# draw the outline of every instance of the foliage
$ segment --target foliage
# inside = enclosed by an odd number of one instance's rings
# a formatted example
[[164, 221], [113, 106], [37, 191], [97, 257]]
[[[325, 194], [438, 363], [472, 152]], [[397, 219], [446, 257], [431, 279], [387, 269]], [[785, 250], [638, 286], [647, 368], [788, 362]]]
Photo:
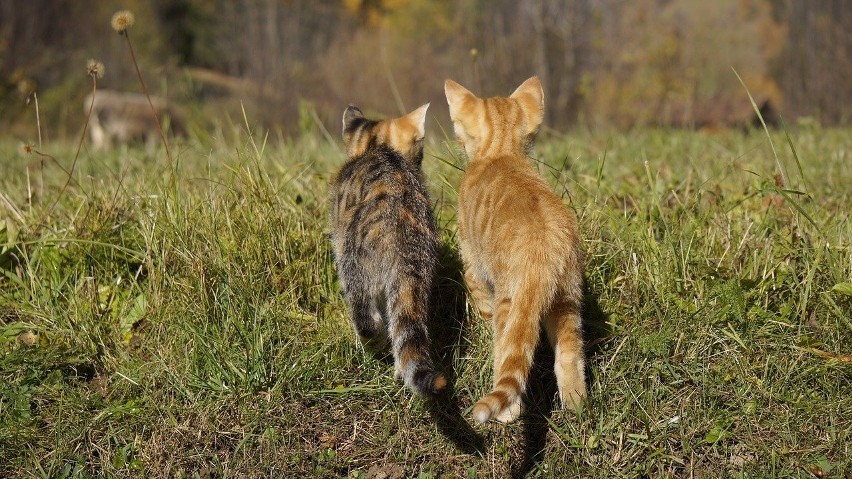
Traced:
[[203, 128], [221, 127], [244, 110], [271, 130], [297, 135], [301, 100], [315, 104], [317, 117], [326, 124], [336, 125], [343, 107], [354, 101], [390, 115], [431, 100], [431, 113], [446, 115], [440, 86], [445, 78], [453, 78], [485, 95], [503, 94], [533, 73], [541, 76], [548, 97], [547, 124], [560, 129], [577, 126], [630, 128], [636, 126], [716, 127], [748, 124], [753, 117], [731, 68], [736, 68], [760, 102], [766, 100], [789, 121], [809, 115], [829, 126], [848, 122], [851, 93], [847, 55], [852, 37], [847, 34], [850, 11], [842, 0], [722, 0], [708, 3], [685, 0], [602, 0], [435, 1], [417, 0], [208, 0], [104, 1], [91, 6], [69, 1], [35, 0], [0, 3], [0, 125], [23, 139], [34, 119], [33, 93], [38, 93], [45, 132], [63, 139], [73, 136], [79, 119], [85, 60], [97, 57], [107, 68], [101, 87], [138, 92], [134, 70], [118, 37], [108, 26], [110, 17], [117, 9], [131, 8], [138, 19], [134, 32], [141, 67], [153, 92], [193, 109], [192, 119]]
[[760, 94], [762, 100], [778, 106], [782, 101], [781, 91], [770, 75], [769, 63], [776, 57], [783, 42], [782, 29], [772, 18], [769, 4], [764, 2], [743, 2], [736, 0], [698, 3], [686, 0], [661, 3], [654, 0], [635, 2], [614, 18], [604, 17], [604, 22], [619, 22], [615, 25], [601, 28], [598, 41], [603, 45], [599, 51], [601, 67], [588, 73], [584, 89], [588, 97], [588, 113], [599, 123], [610, 121], [623, 127], [639, 124], [690, 126], [718, 125], [735, 122], [746, 122], [754, 114], [742, 100], [742, 91], [734, 75], [729, 73], [732, 67], [742, 74], [751, 90]]

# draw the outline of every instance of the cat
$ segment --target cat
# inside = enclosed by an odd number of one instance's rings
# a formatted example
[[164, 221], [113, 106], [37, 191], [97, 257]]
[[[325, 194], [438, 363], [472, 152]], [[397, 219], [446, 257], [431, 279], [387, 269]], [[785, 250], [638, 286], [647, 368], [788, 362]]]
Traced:
[[576, 216], [551, 189], [530, 163], [528, 157], [544, 114], [544, 94], [539, 78], [532, 77], [519, 86], [510, 96], [481, 99], [451, 79], [445, 82], [445, 91], [456, 137], [468, 159], [459, 190], [458, 207], [458, 231], [465, 281], [475, 307], [483, 318], [494, 322], [494, 389], [473, 406], [473, 419], [480, 424], [493, 418], [510, 423], [521, 414], [522, 400], [542, 325], [555, 352], [555, 372], [562, 406], [579, 409], [586, 394], [581, 316], [583, 277], [583, 262]]
[[[152, 152], [160, 140], [158, 126], [145, 95], [107, 90], [98, 90], [96, 94], [90, 93], [84, 100], [84, 112], [88, 114], [90, 107], [92, 112], [90, 119], [89, 131], [93, 149], [102, 150], [118, 144], [123, 144], [135, 141], [144, 141], [147, 151]], [[151, 103], [163, 121], [163, 130], [178, 136], [186, 136], [183, 117], [175, 105], [160, 97], [151, 97]]]
[[350, 105], [343, 114], [343, 136], [347, 159], [333, 180], [330, 190], [331, 211], [330, 215], [331, 237], [336, 266], [357, 336], [365, 346], [376, 348], [390, 341], [395, 367], [395, 377], [402, 380], [415, 393], [428, 397], [435, 396], [447, 386], [446, 376], [436, 371], [431, 357], [427, 323], [431, 287], [438, 260], [439, 250], [437, 228], [421, 168], [427, 104], [399, 118], [380, 121], [367, 120], [359, 108]]

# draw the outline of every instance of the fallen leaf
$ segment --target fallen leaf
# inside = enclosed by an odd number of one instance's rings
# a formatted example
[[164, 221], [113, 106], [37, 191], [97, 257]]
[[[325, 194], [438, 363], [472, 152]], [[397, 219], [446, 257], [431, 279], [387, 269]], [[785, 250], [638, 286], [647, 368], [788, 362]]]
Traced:
[[852, 362], [852, 354], [838, 354], [832, 353], [818, 349], [809, 347], [805, 348], [801, 348], [797, 347], [797, 349], [812, 353], [825, 359], [831, 360], [835, 360], [841, 362]]
[[848, 282], [843, 282], [834, 285], [831, 289], [831, 291], [837, 292], [844, 295], [848, 296], [852, 296], [852, 283]]
[[402, 466], [394, 464], [381, 466], [377, 464], [375, 464], [368, 470], [366, 475], [367, 479], [402, 479], [405, 475], [405, 471]]
[[338, 440], [336, 436], [327, 434], [323, 434], [319, 436], [320, 446], [325, 449], [334, 448], [337, 444]]
[[816, 464], [811, 464], [806, 467], [806, 470], [816, 477], [821, 479], [827, 477], [828, 473], [823, 468]]

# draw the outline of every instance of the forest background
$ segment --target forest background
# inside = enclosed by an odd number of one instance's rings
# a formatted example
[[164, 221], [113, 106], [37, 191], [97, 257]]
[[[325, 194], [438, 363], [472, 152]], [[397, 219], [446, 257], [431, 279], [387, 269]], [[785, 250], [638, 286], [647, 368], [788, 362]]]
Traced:
[[[50, 478], [129, 477], [331, 477], [399, 479], [403, 477], [852, 478], [852, 214], [850, 0], [254, 0], [0, 0], [0, 477]], [[584, 313], [590, 400], [581, 415], [558, 407], [548, 347], [541, 348], [529, 383], [526, 415], [513, 425], [470, 426], [470, 409], [490, 388], [493, 345], [489, 328], [468, 305], [457, 241], [456, 205], [465, 161], [452, 137], [442, 83], [451, 77], [481, 95], [505, 95], [533, 73], [544, 81], [547, 115], [532, 163], [578, 217], [586, 255]], [[423, 165], [442, 241], [430, 327], [436, 360], [450, 381], [448, 398], [422, 402], [393, 380], [393, 364], [356, 346], [328, 242], [328, 183], [343, 161], [339, 122], [347, 103], [358, 103], [369, 116], [391, 116], [431, 101]], [[155, 148], [125, 146], [99, 151], [81, 134], [89, 121], [82, 100], [94, 88], [141, 92], [128, 37], [150, 92], [167, 98], [182, 108], [190, 134]], [[748, 129], [755, 115], [748, 94], [780, 115], [787, 128]], [[109, 26], [115, 11], [131, 9], [136, 20], [125, 39]], [[103, 79], [87, 73], [90, 57], [106, 65]]]
[[241, 119], [243, 107], [249, 118], [278, 134], [289, 135], [324, 126], [336, 128], [345, 105], [355, 103], [375, 114], [392, 115], [432, 101], [431, 117], [447, 122], [441, 84], [449, 77], [484, 95], [506, 94], [529, 75], [538, 74], [546, 87], [547, 125], [558, 130], [581, 127], [626, 129], [645, 126], [710, 128], [746, 125], [754, 119], [750, 103], [733, 70], [739, 74], [760, 105], [766, 104], [789, 124], [801, 120], [829, 126], [848, 123], [852, 103], [851, 10], [845, 0], [633, 0], [153, 0], [80, 2], [72, 0], [1, 0], [0, 5], [0, 128], [24, 141], [32, 139], [37, 97], [45, 137], [64, 140], [79, 135], [84, 99], [90, 88], [85, 66], [88, 58], [100, 59], [107, 69], [98, 87], [139, 92], [139, 85], [124, 43], [109, 27], [109, 19], [118, 8], [132, 9], [137, 20], [132, 33], [138, 60], [152, 92], [185, 107], [195, 128], [204, 130], [229, 117]]

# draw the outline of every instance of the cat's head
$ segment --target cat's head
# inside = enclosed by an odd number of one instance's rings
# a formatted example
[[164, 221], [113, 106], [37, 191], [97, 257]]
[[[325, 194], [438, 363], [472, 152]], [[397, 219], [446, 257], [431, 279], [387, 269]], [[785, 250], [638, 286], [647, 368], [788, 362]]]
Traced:
[[358, 107], [351, 105], [345, 110], [343, 117], [343, 138], [347, 157], [351, 158], [361, 156], [371, 145], [385, 144], [408, 159], [421, 160], [422, 156], [426, 114], [428, 103], [399, 118], [376, 121], [365, 118], [362, 112]]
[[534, 76], [525, 81], [508, 97], [479, 98], [459, 84], [451, 80], [445, 80], [445, 91], [456, 137], [470, 159], [474, 159], [482, 154], [526, 152], [530, 149], [543, 119], [544, 111], [544, 95], [540, 80]]

